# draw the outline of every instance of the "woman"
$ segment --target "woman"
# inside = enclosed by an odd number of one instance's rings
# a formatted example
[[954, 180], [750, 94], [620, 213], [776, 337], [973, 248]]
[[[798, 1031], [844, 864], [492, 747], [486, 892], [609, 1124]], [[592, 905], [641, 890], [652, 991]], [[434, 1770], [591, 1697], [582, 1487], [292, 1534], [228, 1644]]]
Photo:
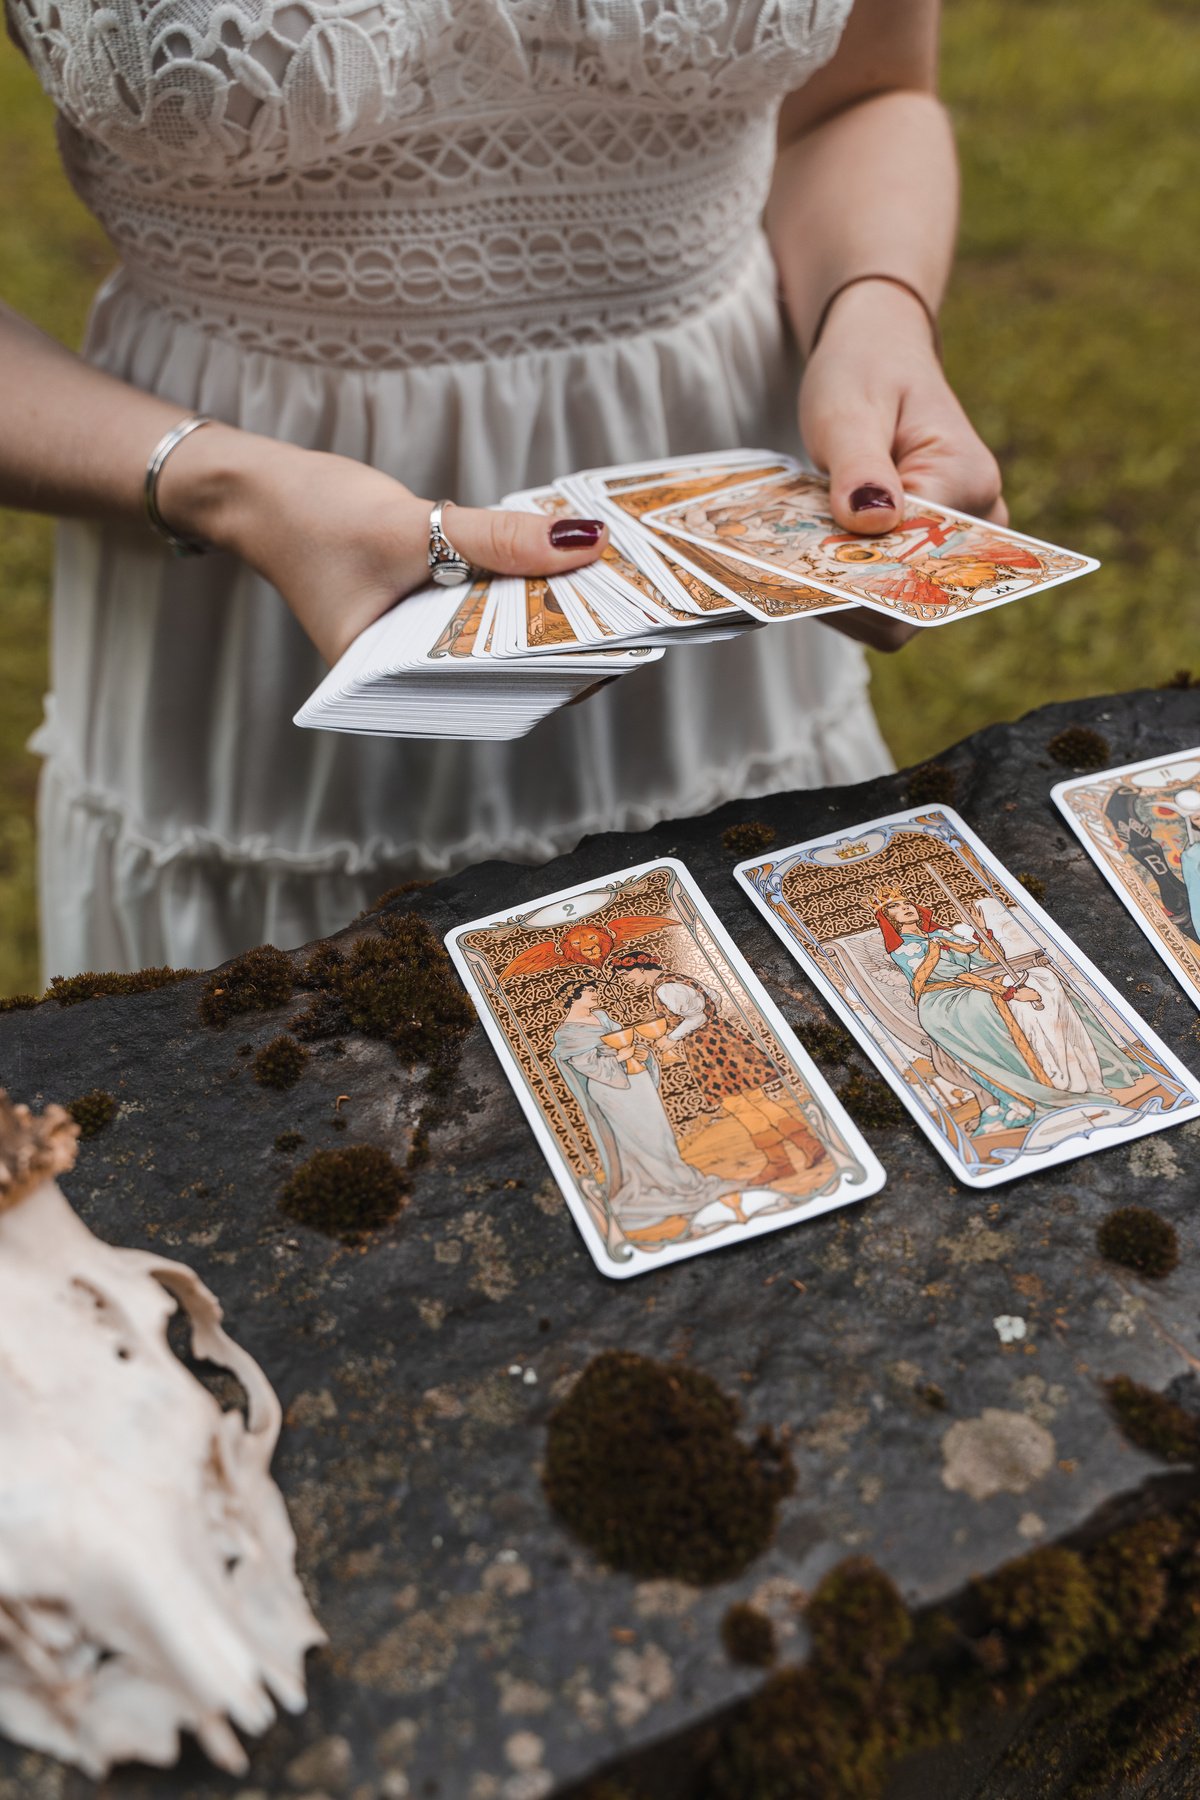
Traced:
[[[709, 1226], [747, 1217], [737, 1199], [739, 1181], [704, 1175], [680, 1156], [674, 1134], [658, 1092], [660, 1074], [652, 1055], [642, 1064], [646, 1048], [636, 1042], [623, 1050], [604, 1042], [607, 1036], [621, 1033], [621, 1025], [600, 1007], [597, 985], [584, 982], [567, 991], [568, 1009], [554, 1036], [553, 1058], [582, 1110], [598, 1152], [604, 1173], [604, 1195], [609, 1213], [625, 1237], [643, 1243], [667, 1241], [682, 1236], [704, 1208], [715, 1207]], [[760, 1208], [773, 1198], [759, 1194], [754, 1197]]]
[[[97, 298], [81, 362], [11, 315], [0, 320], [0, 501], [64, 514], [55, 587], [52, 695], [36, 743], [46, 758], [40, 798], [43, 937], [48, 972], [216, 961], [265, 937], [290, 946], [341, 925], [388, 884], [493, 856], [546, 859], [595, 829], [635, 828], [767, 790], [865, 778], [886, 767], [858, 647], [812, 621], [671, 655], [511, 745], [419, 744], [295, 731], [289, 719], [323, 671], [368, 623], [427, 576], [436, 500], [446, 541], [468, 562], [503, 572], [563, 573], [600, 553], [600, 525], [478, 510], [500, 494], [585, 465], [748, 443], [797, 449], [794, 344], [808, 354], [798, 410], [808, 452], [829, 472], [839, 525], [871, 533], [895, 525], [900, 488], [1002, 518], [997, 470], [944, 381], [931, 328], [953, 252], [957, 185], [950, 129], [935, 96], [937, 0], [581, 0], [180, 0], [99, 11], [86, 0], [5, 0], [11, 29], [58, 106], [70, 180], [114, 240], [122, 265]], [[192, 413], [218, 421], [173, 443], [155, 478], [161, 529], [211, 554], [177, 562], [142, 513], [145, 475]], [[848, 634], [895, 645], [904, 630], [860, 613]]]
[[[1030, 1126], [1037, 1117], [1064, 1107], [1090, 1105], [1119, 1110], [1123, 1102], [1120, 1090], [1135, 1087], [1147, 1072], [1127, 1055], [1086, 1006], [1066, 994], [1071, 1030], [1082, 1033], [1082, 1055], [1070, 1057], [1071, 1077], [1047, 1068], [1044, 1049], [1029, 1032], [1030, 1014], [1042, 1011], [1047, 999], [1030, 978], [1015, 982], [999, 969], [994, 951], [977, 938], [975, 947], [936, 923], [930, 910], [899, 898], [884, 902], [876, 914], [889, 955], [908, 979], [922, 1031], [972, 1074], [973, 1078], [994, 1100], [982, 1108], [974, 1135]], [[1078, 1073], [1087, 1069], [1091, 1083]]]

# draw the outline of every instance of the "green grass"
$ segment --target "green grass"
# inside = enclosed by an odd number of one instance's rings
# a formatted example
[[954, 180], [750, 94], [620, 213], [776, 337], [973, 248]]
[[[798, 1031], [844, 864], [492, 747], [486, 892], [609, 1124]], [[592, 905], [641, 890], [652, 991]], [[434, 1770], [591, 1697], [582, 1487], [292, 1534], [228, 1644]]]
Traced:
[[[106, 240], [67, 186], [56, 155], [52, 113], [27, 66], [0, 32], [0, 164], [6, 175], [0, 187], [0, 297], [73, 347], [80, 339], [89, 299], [110, 261]], [[48, 589], [52, 528], [49, 520], [0, 510], [0, 829], [0, 995], [38, 989], [37, 935], [34, 897], [35, 847], [33, 817], [37, 761], [23, 746], [41, 717], [41, 699], [46, 685]]]
[[1200, 15], [1189, 5], [948, 0], [945, 31], [945, 92], [957, 122], [965, 176], [961, 260], [944, 316], [947, 371], [979, 430], [1001, 459], [1014, 525], [1102, 558], [1097, 574], [970, 622], [925, 634], [897, 658], [874, 657], [876, 705], [890, 743], [902, 764], [923, 758], [972, 730], [1048, 701], [1160, 683], [1181, 667], [1200, 671], [1200, 425], [1194, 316], [1200, 277], [1200, 195], [1195, 172], [1195, 95], [1200, 89]]
[[[1200, 416], [1193, 311], [1200, 284], [1200, 189], [1194, 175], [1195, 94], [1200, 90], [1200, 17], [1189, 0], [946, 0], [944, 90], [958, 122], [965, 183], [962, 256], [944, 319], [948, 371], [977, 425], [1001, 458], [1014, 524], [1104, 559], [1099, 574], [947, 631], [926, 632], [897, 658], [874, 658], [877, 709], [898, 761], [916, 762], [975, 729], [1047, 701], [1165, 681], [1180, 667], [1200, 671], [1200, 594], [1193, 570], [1200, 547]], [[50, 110], [15, 50], [0, 39], [0, 294], [71, 345], [78, 342], [88, 299], [108, 259], [104, 242], [57, 170]], [[49, 527], [0, 513], [0, 995], [36, 985], [32, 811], [35, 764], [22, 745], [38, 719], [44, 679]]]

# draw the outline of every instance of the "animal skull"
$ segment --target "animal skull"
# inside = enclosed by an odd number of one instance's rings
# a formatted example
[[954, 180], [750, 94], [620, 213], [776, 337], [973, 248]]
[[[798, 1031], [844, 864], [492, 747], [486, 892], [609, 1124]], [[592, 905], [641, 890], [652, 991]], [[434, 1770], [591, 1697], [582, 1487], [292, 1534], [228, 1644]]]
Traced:
[[[281, 1495], [268, 1474], [281, 1420], [279, 1404], [261, 1369], [220, 1328], [220, 1305], [189, 1268], [146, 1252], [113, 1247], [91, 1235], [53, 1180], [74, 1162], [77, 1127], [60, 1106], [35, 1117], [0, 1092], [0, 1731], [99, 1776], [124, 1758], [166, 1766], [178, 1758], [180, 1729], [193, 1731], [213, 1761], [235, 1774], [246, 1771], [246, 1754], [232, 1727], [259, 1734], [276, 1716], [271, 1696], [291, 1712], [304, 1709], [304, 1652], [324, 1639], [294, 1572], [294, 1539]], [[165, 1327], [178, 1306], [189, 1317], [193, 1352], [230, 1370], [245, 1390], [248, 1416], [221, 1406], [170, 1350]]]

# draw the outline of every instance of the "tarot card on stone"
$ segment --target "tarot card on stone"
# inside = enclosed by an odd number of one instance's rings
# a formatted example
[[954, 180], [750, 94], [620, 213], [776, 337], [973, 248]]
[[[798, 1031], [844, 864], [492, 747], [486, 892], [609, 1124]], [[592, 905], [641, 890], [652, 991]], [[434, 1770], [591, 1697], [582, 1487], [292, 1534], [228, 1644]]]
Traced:
[[720, 925], [682, 864], [666, 857], [556, 893], [530, 906], [493, 915], [450, 931], [445, 941], [598, 1269], [619, 1279], [787, 1226], [876, 1192], [885, 1182], [882, 1168]]
[[1193, 1001], [1200, 1007], [1200, 747], [1172, 756], [1152, 759], [1061, 783], [1052, 790], [1054, 800], [1088, 852]]
[[740, 864], [736, 876], [961, 1180], [985, 1188], [1200, 1115], [1198, 1083], [951, 809], [909, 810]]
[[940, 625], [1046, 589], [1098, 567], [1092, 559], [919, 498], [905, 497], [901, 521], [892, 532], [868, 537], [839, 528], [830, 511], [828, 482], [797, 467], [792, 473], [699, 494], [644, 513], [640, 523], [652, 533], [664, 533], [861, 604], [923, 627]]

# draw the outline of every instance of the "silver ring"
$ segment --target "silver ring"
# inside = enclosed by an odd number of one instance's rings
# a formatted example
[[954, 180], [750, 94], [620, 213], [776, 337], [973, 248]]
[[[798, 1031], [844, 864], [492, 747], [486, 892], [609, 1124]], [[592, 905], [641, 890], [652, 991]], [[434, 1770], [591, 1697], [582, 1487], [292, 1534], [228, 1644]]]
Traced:
[[471, 566], [458, 552], [447, 537], [442, 526], [443, 510], [452, 502], [442, 499], [433, 508], [430, 519], [428, 551], [428, 566], [431, 581], [444, 586], [458, 585], [469, 580], [473, 572]]

